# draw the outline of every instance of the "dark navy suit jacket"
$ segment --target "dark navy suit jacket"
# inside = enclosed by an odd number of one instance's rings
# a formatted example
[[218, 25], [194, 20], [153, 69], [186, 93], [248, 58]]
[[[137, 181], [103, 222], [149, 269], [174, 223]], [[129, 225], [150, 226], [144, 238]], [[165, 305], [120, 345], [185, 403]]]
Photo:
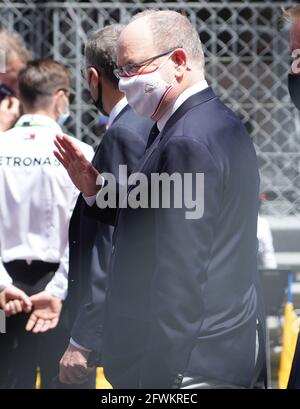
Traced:
[[[69, 235], [70, 250], [69, 273], [69, 282], [68, 301], [72, 327], [71, 337], [79, 344], [94, 351], [101, 353], [102, 345], [103, 321], [103, 315], [106, 285], [106, 280], [109, 259], [111, 252], [112, 227], [87, 217], [84, 211], [85, 202], [81, 194], [78, 199], [70, 222]], [[140, 117], [127, 105], [115, 119], [100, 143], [93, 159], [93, 165], [101, 172], [110, 172], [118, 178], [119, 165], [127, 165], [129, 174], [135, 166], [145, 150], [150, 130], [153, 125], [152, 121]]]
[[207, 88], [184, 102], [168, 121], [163, 130], [147, 150], [136, 170], [145, 173], [150, 181], [152, 173], [204, 173], [204, 212], [202, 218], [186, 220], [186, 208], [121, 208], [116, 212], [101, 210], [95, 206], [92, 210], [100, 220], [116, 224], [114, 234], [107, 295], [103, 352], [103, 362], [106, 376], [116, 388], [168, 388], [180, 385], [180, 376], [201, 376], [249, 388], [253, 381], [255, 361], [255, 343], [259, 298], [255, 285], [257, 278], [257, 240], [256, 236], [259, 189], [259, 178], [256, 154], [252, 143], [240, 120], [215, 95], [211, 88]]

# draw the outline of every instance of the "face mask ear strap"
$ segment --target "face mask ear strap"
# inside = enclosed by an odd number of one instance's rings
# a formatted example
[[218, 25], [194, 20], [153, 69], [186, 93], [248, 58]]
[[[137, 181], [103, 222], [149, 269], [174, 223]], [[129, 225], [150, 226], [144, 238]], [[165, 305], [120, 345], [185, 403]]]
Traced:
[[168, 56], [167, 57], [157, 68], [160, 69], [166, 64], [168, 60], [172, 57], [173, 53], [172, 53]]
[[300, 75], [293, 74], [289, 74], [288, 77], [288, 87], [290, 96], [292, 101], [298, 110], [300, 111]]

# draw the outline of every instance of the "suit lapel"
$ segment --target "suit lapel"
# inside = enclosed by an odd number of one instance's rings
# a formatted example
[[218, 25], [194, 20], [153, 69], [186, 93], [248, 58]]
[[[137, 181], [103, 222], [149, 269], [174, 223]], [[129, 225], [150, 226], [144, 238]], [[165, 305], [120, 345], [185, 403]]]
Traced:
[[[133, 173], [140, 173], [144, 169], [145, 165], [150, 157], [153, 153], [159, 146], [161, 142], [168, 134], [170, 130], [186, 112], [196, 106], [206, 102], [216, 97], [216, 96], [211, 87], [209, 87], [204, 90], [192, 96], [185, 101], [175, 112], [170, 118], [167, 122], [164, 128], [161, 133], [160, 132], [153, 142], [146, 150], [143, 156], [139, 162]], [[128, 200], [128, 196], [131, 190], [135, 187], [134, 183], [136, 179], [132, 179], [132, 184], [128, 186], [127, 192], [126, 201]], [[117, 213], [117, 217], [116, 222], [119, 218], [120, 208]], [[154, 133], [154, 126], [150, 133], [150, 138], [153, 131]]]
[[175, 112], [170, 118], [167, 122], [162, 132], [164, 135], [167, 134], [171, 127], [187, 112], [191, 109], [198, 105], [200, 105], [216, 97], [215, 93], [214, 92], [210, 86], [202, 91], [195, 94], [188, 98]]
[[112, 126], [117, 120], [118, 122], [118, 119], [130, 109], [130, 106], [127, 104], [118, 114], [113, 121], [111, 125]]
[[[159, 133], [152, 143], [146, 150], [141, 160], [138, 164], [134, 172], [140, 172], [149, 158], [152, 154], [158, 147], [160, 143], [164, 138], [175, 123], [188, 111], [194, 107], [201, 104], [206, 102], [216, 97], [216, 96], [211, 87], [209, 87], [204, 90], [192, 96], [185, 101], [175, 112], [170, 118], [167, 122], [164, 128], [161, 133]], [[155, 131], [153, 126], [149, 138], [151, 138], [151, 134]], [[128, 190], [130, 190], [130, 186]]]

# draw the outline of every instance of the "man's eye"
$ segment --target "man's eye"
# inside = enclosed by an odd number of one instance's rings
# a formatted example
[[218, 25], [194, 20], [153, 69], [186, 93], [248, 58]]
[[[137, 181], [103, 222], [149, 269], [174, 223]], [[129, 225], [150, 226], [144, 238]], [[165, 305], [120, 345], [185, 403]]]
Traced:
[[130, 70], [135, 71], [139, 69], [141, 67], [138, 65], [131, 65], [130, 68]]

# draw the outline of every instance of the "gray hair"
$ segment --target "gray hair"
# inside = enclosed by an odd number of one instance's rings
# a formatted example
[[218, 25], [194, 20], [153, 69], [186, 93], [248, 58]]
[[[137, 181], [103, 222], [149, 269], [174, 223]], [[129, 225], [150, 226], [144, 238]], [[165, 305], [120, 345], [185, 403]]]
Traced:
[[32, 58], [31, 52], [27, 48], [24, 41], [20, 35], [16, 32], [1, 28], [0, 31], [0, 50], [5, 53], [7, 60], [8, 60], [14, 52], [22, 62], [26, 65]]
[[117, 68], [117, 52], [116, 50], [117, 42], [121, 33], [125, 26], [120, 24], [112, 24], [96, 31], [89, 37], [85, 46], [85, 63], [87, 68], [91, 66], [95, 68], [105, 75], [117, 88], [118, 86], [118, 80], [115, 76], [113, 72], [114, 69]]
[[190, 59], [198, 65], [204, 68], [205, 63], [203, 50], [199, 35], [195, 28], [191, 24], [187, 17], [175, 11], [167, 10], [147, 10], [134, 15], [131, 21], [144, 17], [148, 19], [150, 29], [153, 36], [153, 41], [159, 52], [163, 52], [167, 49], [176, 48], [183, 48], [187, 53]]
[[300, 5], [296, 5], [296, 6], [285, 9], [282, 5], [283, 16], [288, 19], [289, 19], [300, 16]]

